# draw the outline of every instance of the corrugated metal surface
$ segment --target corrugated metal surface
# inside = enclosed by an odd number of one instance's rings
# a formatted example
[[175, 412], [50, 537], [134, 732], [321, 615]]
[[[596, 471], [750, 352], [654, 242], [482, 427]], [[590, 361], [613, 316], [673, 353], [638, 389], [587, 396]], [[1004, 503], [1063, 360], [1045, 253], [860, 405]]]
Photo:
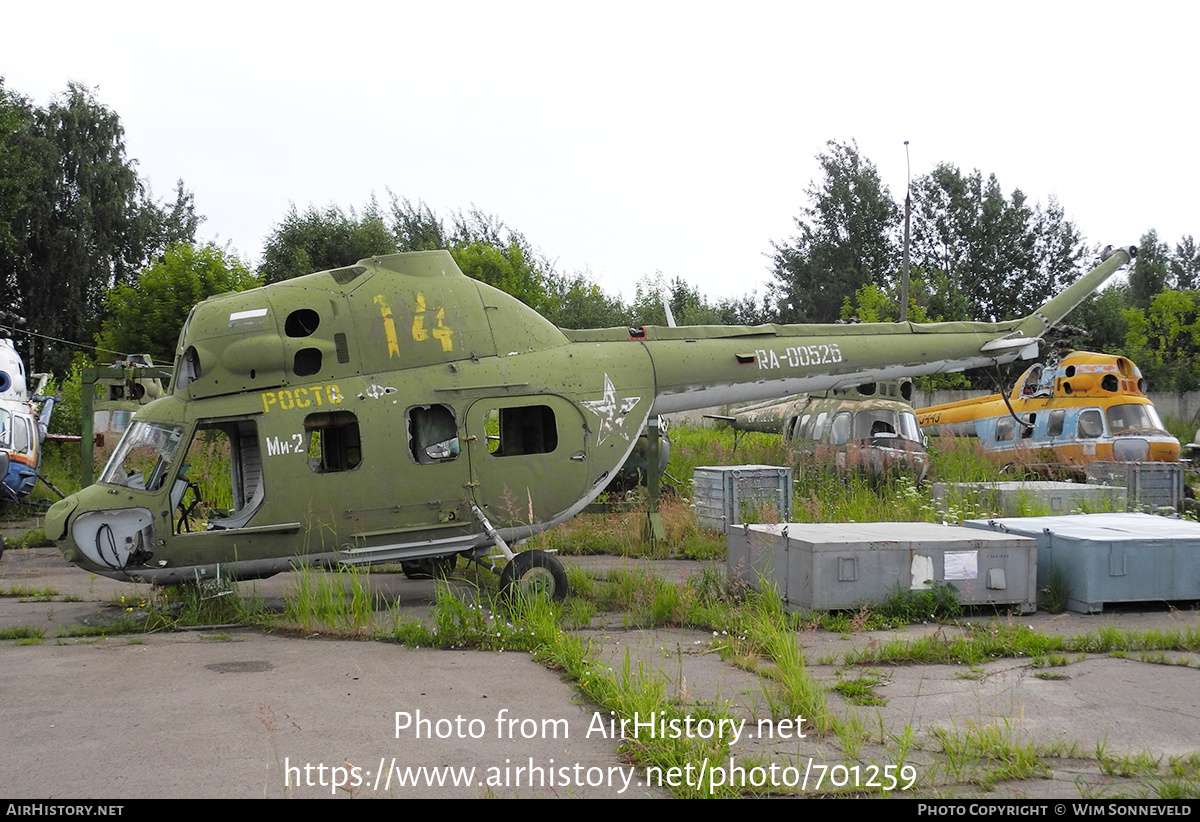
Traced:
[[1105, 462], [1089, 463], [1086, 468], [1089, 483], [1120, 486], [1127, 488], [1128, 510], [1135, 511], [1166, 509], [1177, 509], [1184, 497], [1184, 484], [1185, 464], [1180, 462]]
[[738, 466], [696, 467], [693, 472], [693, 506], [697, 523], [704, 527], [723, 529], [727, 526], [747, 522], [771, 522], [786, 521], [792, 517], [792, 468], [760, 465], [742, 465]]

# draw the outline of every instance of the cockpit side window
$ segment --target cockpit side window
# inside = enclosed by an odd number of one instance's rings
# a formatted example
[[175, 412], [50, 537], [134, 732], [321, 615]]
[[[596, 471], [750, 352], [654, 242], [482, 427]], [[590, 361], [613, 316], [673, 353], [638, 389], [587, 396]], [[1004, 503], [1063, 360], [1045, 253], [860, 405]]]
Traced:
[[13, 450], [19, 453], [28, 454], [32, 452], [34, 439], [31, 420], [27, 417], [18, 415], [12, 419], [12, 430]]
[[183, 390], [193, 381], [199, 378], [202, 372], [199, 355], [194, 346], [189, 346], [176, 361], [175, 376], [172, 382], [172, 390]]
[[1078, 421], [1078, 434], [1080, 438], [1097, 438], [1103, 435], [1103, 424], [1101, 415], [1099, 409], [1087, 409], [1080, 414]]
[[798, 422], [792, 438], [795, 441], [799, 441], [807, 436], [809, 425], [812, 419], [812, 414], [804, 414]]
[[204, 503], [208, 530], [244, 527], [265, 500], [261, 450], [257, 433], [257, 425], [252, 419], [218, 421], [200, 421], [176, 477], [176, 482], [185, 485], [190, 481], [198, 486], [200, 498]]

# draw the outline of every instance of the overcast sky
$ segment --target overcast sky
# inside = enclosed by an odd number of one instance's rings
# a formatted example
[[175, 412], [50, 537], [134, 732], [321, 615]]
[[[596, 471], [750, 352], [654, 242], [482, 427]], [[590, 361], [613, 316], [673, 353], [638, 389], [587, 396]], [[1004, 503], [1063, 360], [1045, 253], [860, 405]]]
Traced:
[[1197, 108], [1199, 6], [1179, 2], [831, 3], [575, 2], [218, 2], [214, 3], [59, 2], [6, 4], [0, 70], [7, 87], [44, 106], [73, 79], [92, 88], [124, 121], [127, 150], [160, 199], [182, 178], [205, 216], [199, 239], [228, 242], [253, 264], [289, 205], [360, 207], [374, 194], [383, 204], [389, 192], [428, 204], [441, 215], [473, 205], [502, 218], [565, 271], [585, 270], [608, 291], [630, 297], [639, 279], [656, 272], [685, 278], [713, 298], [761, 292], [769, 279], [770, 243], [790, 237], [827, 140], [855, 140], [899, 201], [905, 186], [904, 140], [909, 140], [914, 178], [943, 161], [996, 175], [1007, 194], [1017, 187], [1042, 205], [1054, 194], [1091, 244], [1133, 244], [1151, 227], [1169, 244], [1200, 232]]

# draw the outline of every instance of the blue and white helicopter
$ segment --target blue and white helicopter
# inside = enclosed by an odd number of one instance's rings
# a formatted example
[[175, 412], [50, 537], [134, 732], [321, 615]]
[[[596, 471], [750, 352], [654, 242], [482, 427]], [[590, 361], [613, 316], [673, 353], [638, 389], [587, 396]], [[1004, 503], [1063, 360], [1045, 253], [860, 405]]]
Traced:
[[37, 482], [43, 444], [47, 436], [49, 422], [57, 397], [42, 396], [50, 375], [42, 374], [27, 375], [25, 366], [10, 337], [0, 337], [0, 502], [17, 502], [27, 499]]

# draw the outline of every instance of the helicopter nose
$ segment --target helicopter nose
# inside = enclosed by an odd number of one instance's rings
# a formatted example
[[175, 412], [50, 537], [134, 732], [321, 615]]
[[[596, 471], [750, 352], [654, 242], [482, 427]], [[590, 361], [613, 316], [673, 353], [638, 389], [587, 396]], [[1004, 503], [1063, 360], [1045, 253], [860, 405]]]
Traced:
[[70, 526], [71, 538], [80, 552], [95, 565], [113, 570], [124, 569], [134, 556], [148, 556], [153, 550], [153, 516], [149, 510], [142, 508], [127, 508], [98, 511], [90, 511], [79, 515]]
[[1128, 438], [1117, 438], [1113, 445], [1113, 455], [1115, 460], [1125, 462], [1136, 462], [1146, 460], [1150, 454], [1150, 445], [1146, 439], [1139, 437], [1132, 437]]
[[72, 495], [54, 503], [47, 512], [44, 521], [44, 529], [48, 538], [57, 541], [66, 540], [68, 520], [78, 506], [78, 500], [76, 496]]

